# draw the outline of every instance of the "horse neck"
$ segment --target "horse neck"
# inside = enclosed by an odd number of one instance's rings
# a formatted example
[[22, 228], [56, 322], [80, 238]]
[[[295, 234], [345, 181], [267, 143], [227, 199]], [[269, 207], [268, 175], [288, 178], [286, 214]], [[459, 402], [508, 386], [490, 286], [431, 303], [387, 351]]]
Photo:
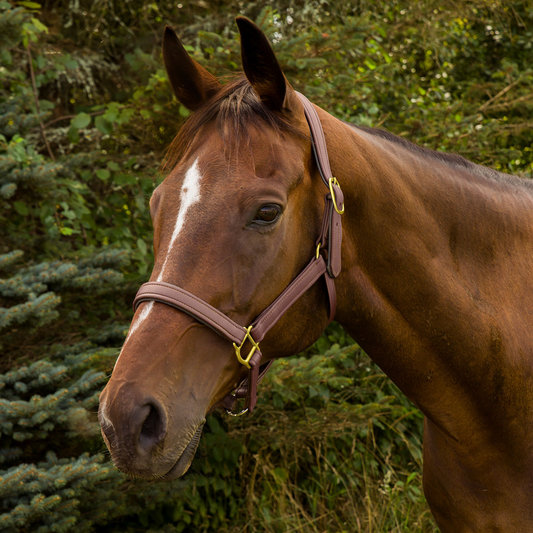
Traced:
[[[533, 282], [529, 257], [533, 252], [533, 193], [512, 183], [485, 176], [481, 166], [468, 168], [442, 161], [363, 131], [356, 130], [322, 112], [333, 174], [338, 178], [346, 198], [346, 212], [344, 216], [343, 271], [336, 284], [339, 295], [337, 319], [366, 351], [412, 400], [431, 411], [431, 399], [439, 388], [432, 377], [467, 372], [474, 386], [481, 377], [475, 370], [484, 366], [488, 352], [494, 361], [490, 373], [499, 374], [520, 347], [511, 337], [529, 326], [533, 309], [533, 296], [520, 300], [531, 312], [523, 322], [515, 320], [516, 291], [531, 293], [528, 288]], [[501, 279], [512, 280], [514, 291], [502, 290]], [[508, 313], [498, 311], [503, 304]]]

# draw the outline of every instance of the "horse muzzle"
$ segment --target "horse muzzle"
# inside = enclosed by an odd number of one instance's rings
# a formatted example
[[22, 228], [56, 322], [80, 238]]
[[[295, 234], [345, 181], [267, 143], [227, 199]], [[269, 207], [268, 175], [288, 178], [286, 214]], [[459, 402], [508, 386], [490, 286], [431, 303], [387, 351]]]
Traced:
[[[107, 388], [100, 397], [99, 419], [103, 436], [114, 463], [122, 472], [134, 477], [170, 480], [183, 475], [189, 468], [199, 443], [205, 419], [199, 416], [196, 420], [183, 420], [181, 425], [176, 424], [176, 420], [156, 398], [149, 397], [133, 406], [125, 394], [120, 401], [115, 397], [113, 402], [108, 403]], [[168, 418], [173, 418], [173, 431], [169, 433]]]

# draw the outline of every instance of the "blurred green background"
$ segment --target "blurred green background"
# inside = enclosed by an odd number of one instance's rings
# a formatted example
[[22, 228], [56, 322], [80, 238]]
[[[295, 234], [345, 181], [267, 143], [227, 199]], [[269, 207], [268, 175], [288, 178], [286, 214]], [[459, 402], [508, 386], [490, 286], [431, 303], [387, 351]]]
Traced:
[[148, 199], [161, 177], [157, 172], [165, 150], [189, 112], [173, 98], [161, 61], [161, 36], [166, 23], [174, 27], [191, 54], [217, 76], [229, 76], [240, 70], [240, 49], [234, 17], [243, 13], [263, 27], [291, 84], [336, 117], [365, 126], [381, 127], [427, 147], [459, 153], [475, 162], [530, 178], [533, 171], [533, 4], [529, 1], [286, 0], [259, 2], [205, 0], [153, 3], [141, 0], [0, 1], [0, 394], [0, 530], [8, 532], [352, 532], [437, 532], [423, 496], [421, 480], [422, 416], [335, 323], [307, 353], [276, 363], [261, 387], [259, 405], [254, 415], [235, 420], [220, 414], [210, 415], [194, 465], [183, 479], [164, 484], [128, 479], [112, 467], [96, 422], [98, 395], [110, 373], [131, 320], [131, 302], [138, 286], [148, 278], [153, 260]]

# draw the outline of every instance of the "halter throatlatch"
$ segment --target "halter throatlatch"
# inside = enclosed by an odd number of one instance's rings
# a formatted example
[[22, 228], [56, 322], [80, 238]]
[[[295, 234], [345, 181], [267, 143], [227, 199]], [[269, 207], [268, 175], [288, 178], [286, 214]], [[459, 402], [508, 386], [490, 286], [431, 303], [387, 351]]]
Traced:
[[[142, 285], [133, 302], [134, 311], [142, 302], [156, 301], [176, 308], [190, 315], [233, 343], [238, 361], [249, 369], [248, 377], [229, 395], [221, 403], [232, 416], [239, 416], [254, 409], [257, 402], [257, 387], [271, 365], [273, 359], [261, 365], [262, 354], [259, 345], [267, 333], [285, 313], [321, 276], [325, 278], [329, 300], [329, 322], [333, 320], [336, 308], [336, 297], [334, 280], [341, 272], [341, 253], [342, 233], [341, 216], [344, 212], [344, 198], [337, 179], [332, 176], [323, 130], [317, 113], [313, 105], [301, 94], [296, 92], [302, 102], [312, 136], [315, 159], [322, 179], [329, 189], [329, 193], [325, 197], [325, 205], [321, 231], [316, 243], [317, 247], [313, 258], [305, 268], [269, 306], [247, 327], [238, 324], [211, 305], [180, 287], [164, 282], [149, 282]], [[245, 408], [239, 413], [232, 412], [238, 398], [247, 398]], [[320, 252], [327, 247], [327, 260]]]

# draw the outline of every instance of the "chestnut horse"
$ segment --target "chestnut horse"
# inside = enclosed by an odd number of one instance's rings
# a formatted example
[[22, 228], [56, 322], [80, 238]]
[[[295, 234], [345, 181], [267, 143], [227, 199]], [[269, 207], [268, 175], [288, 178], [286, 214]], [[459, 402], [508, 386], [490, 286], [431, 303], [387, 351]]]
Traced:
[[[335, 281], [338, 301], [335, 318], [424, 414], [424, 491], [436, 521], [443, 532], [533, 532], [533, 183], [479, 166], [458, 156], [433, 152], [382, 131], [348, 125], [316, 107], [323, 127], [332, 170], [344, 192], [346, 211], [343, 216], [342, 271]], [[163, 58], [177, 99], [194, 112], [179, 134], [167, 160], [169, 174], [151, 197], [155, 260], [151, 281], [167, 282], [186, 290], [246, 327], [294, 280], [316, 251], [326, 191], [318, 173], [302, 103], [285, 78], [266, 37], [254, 23], [238, 17], [245, 77], [223, 86], [187, 54], [172, 29], [165, 29]], [[246, 369], [237, 361], [232, 344], [188, 314], [152, 300], [140, 304], [109, 383], [101, 394], [99, 415], [105, 440], [117, 467], [127, 473], [147, 478], [173, 479], [190, 467], [206, 416], [246, 376]], [[329, 321], [326, 285], [321, 279], [297, 301], [260, 343], [266, 360], [294, 355], [315, 342]]]

